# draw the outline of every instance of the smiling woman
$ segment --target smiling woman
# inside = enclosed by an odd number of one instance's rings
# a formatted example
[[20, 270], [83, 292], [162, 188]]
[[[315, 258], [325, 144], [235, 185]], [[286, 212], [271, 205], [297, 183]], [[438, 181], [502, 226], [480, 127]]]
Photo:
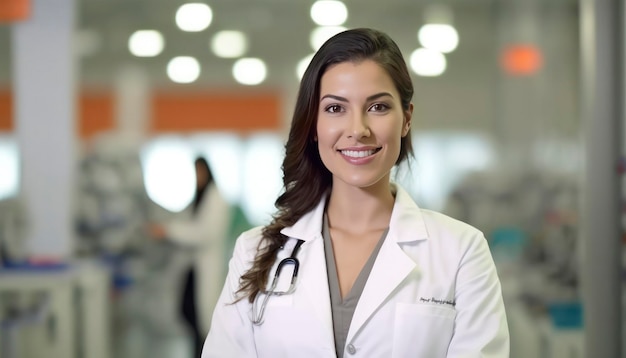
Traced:
[[412, 105], [405, 111], [402, 107], [400, 95], [391, 79], [382, 67], [370, 60], [342, 63], [330, 67], [322, 77], [320, 93], [321, 97], [317, 127], [317, 139], [320, 156], [324, 164], [333, 174], [333, 182], [335, 186], [344, 184], [360, 186], [370, 186], [378, 182], [384, 184], [383, 177], [388, 181], [391, 168], [395, 165], [400, 153], [400, 140], [408, 134], [412, 112]]
[[268, 225], [244, 232], [237, 241], [227, 280], [213, 315], [212, 325], [204, 346], [203, 357], [342, 357], [358, 353], [374, 357], [433, 357], [474, 356], [509, 357], [509, 336], [499, 279], [484, 236], [475, 228], [439, 213], [420, 209], [404, 189], [391, 180], [391, 168], [411, 157], [412, 83], [403, 56], [395, 42], [387, 34], [371, 29], [361, 28], [342, 32], [329, 39], [313, 57], [301, 81], [283, 161], [283, 191], [276, 201], [278, 211]]

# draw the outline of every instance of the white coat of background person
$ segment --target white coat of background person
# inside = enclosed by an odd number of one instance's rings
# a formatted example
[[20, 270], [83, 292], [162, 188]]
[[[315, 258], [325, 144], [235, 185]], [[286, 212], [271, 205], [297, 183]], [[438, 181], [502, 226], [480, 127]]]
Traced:
[[184, 291], [180, 295], [181, 314], [190, 327], [194, 336], [194, 357], [199, 357], [203, 341], [209, 329], [213, 310], [224, 282], [226, 261], [225, 253], [231, 222], [231, 207], [221, 194], [214, 180], [212, 172], [206, 159], [199, 157], [194, 161], [197, 187], [193, 202], [186, 210], [180, 213], [172, 220], [163, 224], [150, 224], [149, 229], [154, 238], [160, 240], [168, 240], [176, 244], [183, 250], [187, 250], [191, 257], [191, 263], [190, 272], [180, 279], [184, 284]]
[[[255, 357], [341, 357], [412, 357], [427, 358], [450, 357], [481, 357], [504, 358], [509, 356], [509, 334], [499, 278], [484, 235], [474, 227], [439, 213], [419, 208], [407, 192], [390, 180], [391, 168], [409, 158], [412, 149], [410, 131], [413, 108], [413, 86], [401, 52], [393, 40], [384, 33], [370, 29], [355, 29], [342, 32], [329, 39], [316, 53], [302, 79], [283, 161], [284, 192], [275, 200], [278, 211], [270, 224], [244, 232], [237, 240], [226, 283], [214, 312], [211, 329], [204, 344], [202, 358]], [[284, 265], [274, 287], [274, 277], [284, 261]]]

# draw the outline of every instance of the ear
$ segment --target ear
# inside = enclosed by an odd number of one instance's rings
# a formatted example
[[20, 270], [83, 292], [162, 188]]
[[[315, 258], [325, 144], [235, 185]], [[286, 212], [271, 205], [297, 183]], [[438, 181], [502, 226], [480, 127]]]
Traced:
[[402, 131], [402, 137], [405, 137], [409, 132], [411, 125], [413, 110], [413, 103], [410, 103], [408, 110], [404, 111], [404, 121]]

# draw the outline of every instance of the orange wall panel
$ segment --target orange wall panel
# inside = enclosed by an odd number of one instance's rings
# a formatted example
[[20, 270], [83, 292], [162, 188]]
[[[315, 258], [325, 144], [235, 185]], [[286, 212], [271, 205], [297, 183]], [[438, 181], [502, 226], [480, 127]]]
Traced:
[[30, 0], [0, 0], [0, 22], [7, 22], [23, 20], [27, 18], [30, 14], [31, 8]]
[[[281, 125], [281, 111], [280, 96], [272, 93], [247, 94], [199, 93], [157, 93], [153, 95], [152, 106], [152, 116], [150, 130], [154, 132], [176, 132], [215, 131], [224, 130], [242, 132], [249, 132], [259, 130], [279, 130]], [[77, 131], [78, 137], [85, 139], [100, 133], [116, 129], [115, 116], [115, 106], [113, 93], [107, 91], [93, 92], [86, 91], [78, 96]], [[12, 95], [10, 90], [0, 90], [0, 131], [11, 131], [15, 129], [13, 115]]]
[[185, 132], [203, 130], [230, 130], [244, 132], [259, 130], [276, 130], [280, 128], [281, 120], [280, 112], [281, 108], [279, 95], [272, 93], [246, 94], [210, 93], [155, 93], [153, 98], [151, 130], [155, 132]]
[[78, 129], [79, 138], [90, 138], [96, 134], [114, 129], [116, 125], [114, 119], [114, 100], [112, 94], [107, 92], [101, 93], [83, 93], [79, 98]]
[[4, 90], [0, 90], [0, 131], [12, 131], [14, 127], [13, 122], [13, 111], [12, 96], [10, 91]]
[[[78, 105], [78, 133], [81, 138], [88, 138], [99, 132], [113, 129], [115, 125], [114, 121], [113, 104], [113, 99], [111, 94], [107, 93], [99, 93], [97, 94], [87, 93], [80, 95]], [[8, 90], [0, 90], [0, 131], [5, 131], [10, 132], [15, 129], [12, 92]]]

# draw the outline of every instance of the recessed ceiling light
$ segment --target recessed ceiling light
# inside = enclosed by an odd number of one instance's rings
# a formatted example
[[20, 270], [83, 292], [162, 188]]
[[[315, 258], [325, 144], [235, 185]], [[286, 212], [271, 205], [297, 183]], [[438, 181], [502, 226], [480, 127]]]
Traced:
[[211, 9], [207, 4], [201, 3], [188, 3], [180, 6], [176, 13], [175, 20], [177, 25], [181, 30], [191, 32], [197, 32], [205, 30], [211, 24], [213, 15]]
[[312, 5], [310, 11], [310, 15], [312, 19], [317, 25], [324, 26], [336, 26], [344, 24], [348, 16], [347, 8], [343, 2], [335, 0], [319, 0]]
[[238, 60], [237, 60], [233, 66], [233, 75], [236, 80], [240, 83], [246, 85], [256, 85], [261, 83], [265, 80], [267, 72], [266, 66], [264, 62], [260, 59], [256, 58], [243, 58]]
[[458, 33], [452, 25], [446, 24], [436, 24], [432, 23], [423, 25], [418, 32], [418, 39], [423, 47], [435, 50], [444, 53], [448, 53], [453, 51], [457, 48], [459, 41]]
[[440, 75], [445, 71], [447, 64], [445, 56], [439, 52], [431, 49], [419, 48], [412, 53], [410, 57], [410, 64], [411, 68], [417, 75], [431, 77]]
[[173, 82], [180, 83], [190, 83], [196, 81], [200, 74], [200, 65], [198, 61], [193, 57], [185, 56], [174, 57], [168, 64], [167, 67], [167, 73], [169, 77]]
[[156, 56], [161, 53], [164, 47], [164, 39], [160, 32], [155, 30], [137, 30], [129, 38], [128, 44], [129, 50], [133, 55], [140, 57], [151, 57]]
[[240, 31], [220, 31], [213, 36], [211, 43], [211, 49], [216, 56], [224, 58], [234, 58], [241, 57], [246, 52], [248, 45], [247, 39], [244, 33]]

